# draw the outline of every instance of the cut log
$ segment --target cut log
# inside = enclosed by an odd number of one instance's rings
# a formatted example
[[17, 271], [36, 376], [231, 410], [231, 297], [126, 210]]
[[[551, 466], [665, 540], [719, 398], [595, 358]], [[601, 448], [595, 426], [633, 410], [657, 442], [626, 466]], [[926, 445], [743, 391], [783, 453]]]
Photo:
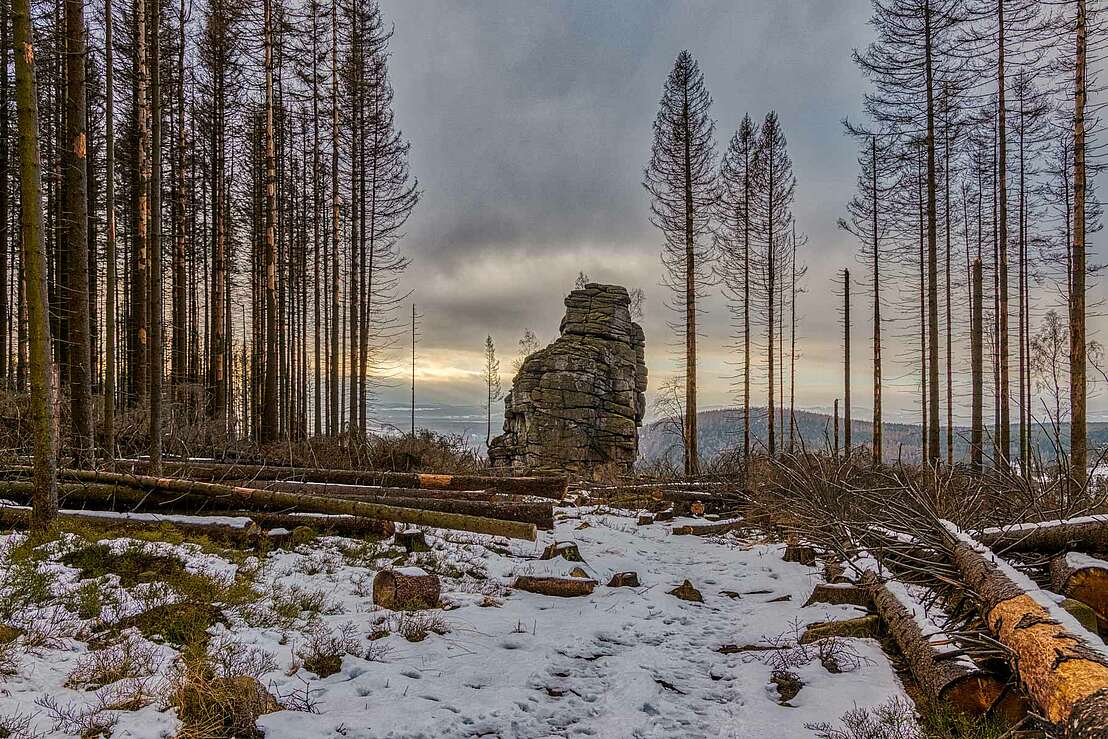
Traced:
[[872, 602], [869, 592], [864, 588], [850, 584], [826, 583], [818, 583], [808, 599], [803, 605], [803, 607], [818, 603], [834, 605], [852, 605], [867, 608], [872, 608]]
[[838, 637], [865, 638], [876, 638], [880, 635], [881, 619], [876, 615], [871, 614], [855, 618], [817, 623], [808, 626], [798, 642], [802, 644], [808, 644], [824, 638]]
[[608, 587], [641, 587], [637, 573], [629, 571], [614, 574], [607, 584]]
[[953, 560], [968, 587], [980, 598], [979, 609], [992, 635], [1013, 653], [1012, 665], [1022, 684], [1048, 720], [1065, 728], [1067, 737], [1108, 737], [1108, 655], [1101, 640], [1080, 626], [1075, 619], [1059, 607], [1048, 593], [1026, 587], [1030, 582], [988, 549], [948, 522], [942, 522]]
[[420, 610], [439, 607], [441, 591], [438, 575], [428, 573], [416, 566], [394, 569], [380, 570], [374, 577], [372, 588], [374, 604], [390, 610], [399, 611]]
[[897, 581], [883, 581], [869, 569], [861, 578], [862, 587], [869, 595], [888, 632], [892, 636], [917, 683], [936, 705], [943, 704], [970, 715], [981, 715], [989, 711], [1004, 691], [1004, 683], [980, 668], [957, 648], [952, 639], [927, 617], [921, 604], [913, 598], [905, 586]]
[[[454, 513], [419, 510], [385, 504], [327, 498], [274, 491], [266, 491], [181, 479], [81, 470], [65, 470], [58, 473], [66, 478], [131, 487], [148, 492], [152, 495], [159, 493], [174, 493], [194, 495], [217, 499], [243, 507], [274, 508], [317, 513], [340, 514], [455, 530], [535, 541], [536, 529], [534, 524], [485, 518]], [[0, 484], [0, 497], [6, 487]]]
[[1108, 562], [1080, 553], [1069, 553], [1053, 557], [1050, 564], [1051, 587], [1053, 591], [1086, 604], [1096, 615], [1098, 626], [1094, 631], [1103, 631], [1108, 621]]
[[973, 537], [987, 547], [998, 552], [1023, 552], [1062, 553], [1072, 550], [1091, 551], [1108, 554], [1108, 516], [1094, 515], [1063, 520], [1034, 523], [1027, 523], [1004, 527], [986, 528]]
[[[509, 477], [391, 472], [359, 470], [323, 469], [262, 465], [162, 462], [162, 472], [206, 481], [255, 480], [296, 481], [427, 489], [431, 490], [494, 491], [498, 493], [535, 496], [560, 500], [566, 493], [568, 480], [564, 477]], [[135, 474], [149, 471], [149, 464], [143, 461], [115, 462], [114, 467], [117, 471]]]
[[561, 597], [577, 597], [591, 595], [598, 583], [592, 579], [556, 577], [528, 576], [522, 575], [515, 578], [513, 588], [543, 595]]
[[738, 519], [709, 524], [693, 524], [673, 527], [671, 532], [675, 535], [685, 535], [706, 536], [723, 534], [742, 527], [744, 523], [742, 519]]
[[643, 512], [638, 514], [637, 525], [641, 526], [653, 524], [655, 521], [655, 517], [653, 513]]

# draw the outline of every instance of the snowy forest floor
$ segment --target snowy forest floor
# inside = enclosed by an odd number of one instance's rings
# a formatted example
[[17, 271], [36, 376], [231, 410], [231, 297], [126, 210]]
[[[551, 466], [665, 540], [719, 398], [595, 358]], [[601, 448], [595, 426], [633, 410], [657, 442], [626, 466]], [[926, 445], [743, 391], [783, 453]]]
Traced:
[[[837, 723], [844, 712], [905, 697], [903, 689], [877, 641], [846, 638], [821, 647], [795, 644], [806, 623], [859, 615], [853, 606], [803, 605], [819, 577], [817, 568], [782, 561], [783, 544], [744, 539], [737, 531], [721, 537], [674, 536], [668, 523], [637, 527], [631, 511], [557, 509], [557, 528], [533, 544], [429, 529], [430, 552], [405, 554], [390, 543], [325, 537], [259, 557], [202, 543], [99, 538], [94, 532], [71, 533], [34, 548], [17, 532], [0, 539], [0, 672], [0, 735], [16, 737], [69, 736], [102, 729], [113, 737], [169, 737], [182, 732], [190, 672], [196, 673], [196, 633], [212, 686], [221, 678], [254, 677], [284, 708], [259, 717], [257, 725], [267, 739], [323, 737], [815, 737], [814, 722]], [[373, 605], [371, 582], [378, 569], [413, 564], [442, 577], [442, 610], [396, 613]], [[557, 598], [507, 588], [519, 574], [567, 575], [578, 563], [538, 559], [545, 545], [555, 541], [576, 541], [587, 572], [601, 584], [587, 597]], [[788, 672], [804, 683], [798, 693], [783, 701], [773, 677]], [[703, 594], [703, 603], [684, 601], [668, 593], [687, 578]], [[604, 587], [613, 573], [637, 571], [641, 587]]]

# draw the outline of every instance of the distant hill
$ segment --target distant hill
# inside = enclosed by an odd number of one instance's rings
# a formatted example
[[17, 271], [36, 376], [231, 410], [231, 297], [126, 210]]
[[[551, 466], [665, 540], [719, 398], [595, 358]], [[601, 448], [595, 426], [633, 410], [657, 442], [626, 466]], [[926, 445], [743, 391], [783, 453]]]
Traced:
[[[711, 459], [722, 451], [742, 446], [743, 423], [741, 409], [720, 409], [698, 412], [699, 449], [702, 459]], [[883, 425], [885, 459], [893, 460], [900, 458], [907, 462], [920, 462], [922, 449], [921, 428], [918, 424], [887, 423]], [[644, 461], [650, 462], [667, 457], [676, 464], [681, 458], [680, 440], [672, 432], [672, 424], [658, 420], [640, 430], [640, 454]], [[827, 414], [798, 410], [795, 415], [798, 438], [809, 449], [827, 449], [833, 438], [833, 417]], [[767, 442], [766, 408], [751, 409], [751, 444], [764, 448]], [[1033, 431], [1032, 444], [1046, 461], [1054, 458], [1054, 447], [1047, 432], [1036, 426]], [[852, 421], [852, 445], [871, 445], [873, 436], [872, 421]], [[1108, 422], [1089, 423], [1089, 448], [1101, 448], [1108, 443]], [[955, 458], [962, 459], [968, 458], [970, 429], [959, 425], [955, 430]], [[789, 421], [786, 413], [783, 428], [779, 422], [776, 431], [778, 448], [788, 443]], [[1063, 424], [1061, 430], [1062, 447], [1068, 451], [1069, 425]], [[1018, 426], [1012, 426], [1013, 454], [1017, 453]], [[986, 454], [991, 447], [990, 429], [986, 428]], [[940, 430], [942, 447], [945, 455], [946, 428]]]

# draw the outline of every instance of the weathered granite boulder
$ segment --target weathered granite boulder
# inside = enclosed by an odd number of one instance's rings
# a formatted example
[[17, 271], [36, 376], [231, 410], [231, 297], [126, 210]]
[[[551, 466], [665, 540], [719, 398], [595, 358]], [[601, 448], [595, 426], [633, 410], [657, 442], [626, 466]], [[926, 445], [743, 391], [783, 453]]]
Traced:
[[570, 293], [565, 300], [566, 310], [556, 342], [526, 357], [505, 400], [504, 434], [493, 439], [488, 454], [493, 465], [525, 470], [555, 469], [589, 476], [600, 468], [630, 469], [638, 456], [638, 429], [645, 415], [647, 378], [642, 327], [631, 320], [629, 295], [624, 287], [591, 283]]

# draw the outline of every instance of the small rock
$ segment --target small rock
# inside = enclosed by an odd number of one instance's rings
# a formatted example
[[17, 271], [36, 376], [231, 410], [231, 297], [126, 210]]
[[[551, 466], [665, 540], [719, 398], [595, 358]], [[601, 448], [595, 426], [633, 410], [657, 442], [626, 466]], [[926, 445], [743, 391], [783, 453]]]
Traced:
[[703, 599], [702, 595], [692, 584], [687, 578], [680, 586], [668, 592], [680, 599], [688, 601], [702, 603]]
[[609, 587], [640, 587], [640, 582], [636, 572], [621, 572], [613, 575], [607, 585]]
[[785, 670], [776, 670], [771, 677], [771, 683], [776, 686], [780, 705], [787, 705], [789, 701], [797, 695], [804, 684], [796, 674]]

